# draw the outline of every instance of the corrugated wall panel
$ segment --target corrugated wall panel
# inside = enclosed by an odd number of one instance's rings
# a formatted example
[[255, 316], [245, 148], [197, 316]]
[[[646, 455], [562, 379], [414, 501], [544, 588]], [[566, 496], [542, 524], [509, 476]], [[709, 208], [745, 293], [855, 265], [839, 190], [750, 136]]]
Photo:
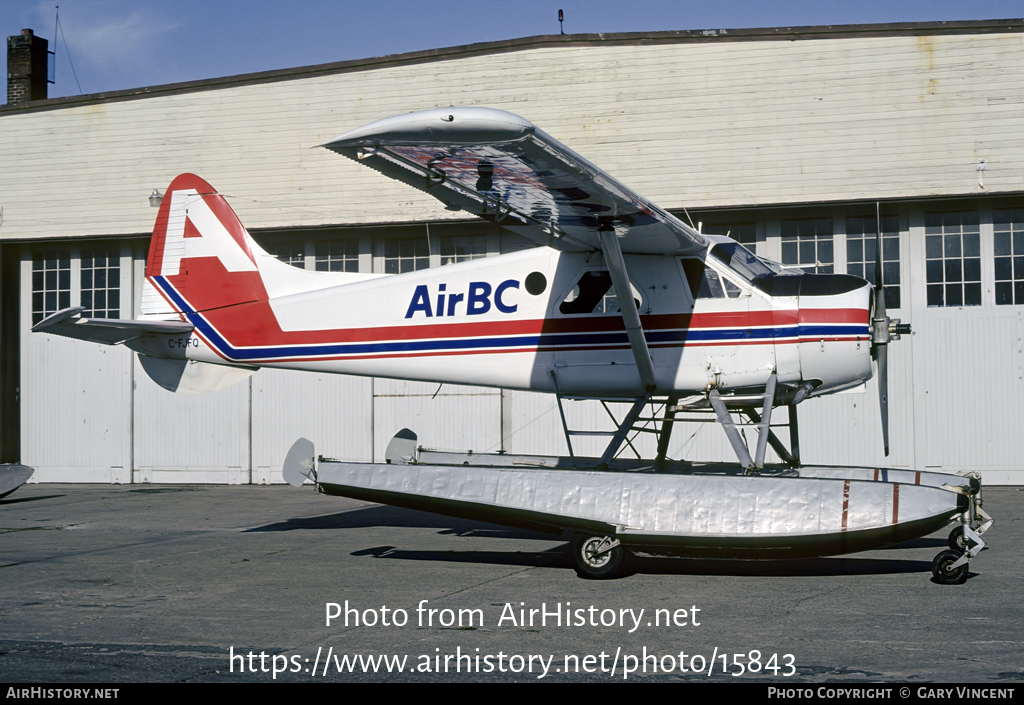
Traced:
[[383, 462], [386, 448], [394, 434], [403, 428], [409, 428], [417, 434], [419, 444], [433, 449], [484, 452], [497, 452], [501, 446], [501, 393], [498, 389], [373, 378], [373, 461]]
[[1024, 436], [1021, 432], [1021, 420], [1024, 416], [1024, 393], [1018, 367], [1023, 324], [1020, 312], [1009, 312], [1007, 316], [942, 318], [928, 323], [935, 345], [923, 346], [918, 359], [926, 403], [919, 413], [925, 428], [926, 443], [923, 452], [923, 465], [948, 471], [979, 470], [984, 474], [1005, 473], [1020, 466], [1020, 459], [1024, 454]]
[[[568, 456], [565, 437], [556, 398], [550, 394], [519, 392], [505, 392], [506, 449], [511, 453]], [[608, 408], [614, 416], [615, 422], [598, 400], [562, 400], [566, 423], [571, 431], [614, 431], [632, 406], [627, 403], [608, 403]], [[572, 436], [574, 454], [585, 457], [600, 457], [610, 441], [609, 436]], [[630, 433], [631, 442], [644, 458], [654, 458], [657, 445], [654, 435], [645, 433]], [[624, 444], [617, 457], [636, 458], [628, 446]], [[642, 419], [651, 417], [651, 407], [649, 404], [641, 415]], [[645, 421], [638, 421], [636, 425], [643, 425]]]
[[250, 455], [249, 404], [251, 378], [235, 385], [210, 394], [176, 394], [163, 389], [150, 379], [135, 358], [134, 428], [134, 449], [136, 482], [184, 482], [233, 484], [249, 482]]
[[369, 378], [267, 369], [259, 371], [252, 376], [252, 462], [254, 483], [283, 482], [282, 465], [288, 450], [297, 438], [304, 437], [313, 442], [317, 452], [336, 459], [366, 462], [372, 460], [373, 448], [372, 384]]
[[33, 482], [131, 482], [130, 440], [131, 428], [130, 400], [132, 354], [125, 349], [83, 344], [54, 336], [34, 335], [26, 332], [23, 338], [21, 358], [22, 374], [21, 462], [36, 469]]

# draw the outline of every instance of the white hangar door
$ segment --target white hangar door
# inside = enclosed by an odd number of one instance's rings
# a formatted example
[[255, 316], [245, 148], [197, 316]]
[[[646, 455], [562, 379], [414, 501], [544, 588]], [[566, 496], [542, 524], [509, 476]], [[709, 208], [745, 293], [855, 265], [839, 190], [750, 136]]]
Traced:
[[93, 317], [131, 317], [131, 300], [121, 292], [131, 292], [131, 245], [114, 243], [97, 245], [26, 246], [21, 255], [20, 271], [21, 439], [21, 462], [35, 468], [34, 482], [71, 482], [126, 483], [131, 481], [131, 398], [133, 354], [124, 348], [98, 345], [32, 332], [30, 327], [47, 315], [70, 306], [84, 305]]
[[298, 438], [303, 437], [313, 442], [317, 453], [336, 459], [370, 462], [373, 458], [374, 422], [373, 415], [372, 380], [368, 378], [290, 370], [261, 369], [249, 378], [252, 391], [252, 450], [251, 483], [256, 484], [283, 483], [282, 465], [289, 448]]
[[[206, 394], [178, 394], [165, 390], [153, 381], [139, 363], [137, 355], [133, 355], [134, 392], [133, 397], [133, 432], [134, 482], [177, 483], [245, 484], [250, 482], [251, 377], [225, 389]], [[140, 301], [145, 268], [145, 248], [140, 248], [135, 261], [134, 282], [135, 300]]]
[[136, 383], [134, 399], [134, 452], [137, 482], [174, 483], [245, 484], [249, 482], [250, 466], [249, 444], [251, 378], [230, 387], [209, 394], [176, 394], [163, 389], [150, 379], [136, 358], [134, 371]]

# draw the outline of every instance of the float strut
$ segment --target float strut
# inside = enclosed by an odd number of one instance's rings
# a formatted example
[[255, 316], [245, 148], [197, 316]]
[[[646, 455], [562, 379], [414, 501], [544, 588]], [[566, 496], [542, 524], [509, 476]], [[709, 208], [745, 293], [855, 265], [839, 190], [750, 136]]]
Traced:
[[754, 461], [755, 468], [759, 470], [763, 468], [765, 455], [770, 432], [770, 422], [774, 401], [777, 379], [777, 375], [773, 372], [769, 378], [766, 387], [761, 420], [758, 424], [758, 439]]
[[754, 469], [754, 463], [745, 444], [742, 439], [717, 389], [712, 389], [708, 396], [710, 402], [716, 413], [717, 419], [722, 426], [741, 464], [747, 470]]
[[605, 467], [611, 461], [625, 439], [632, 426], [649, 400], [649, 396], [637, 397], [632, 407], [620, 425], [600, 459], [600, 464]]
[[557, 379], [555, 370], [551, 368], [550, 373], [562, 424], [572, 466], [575, 466], [575, 460], [569, 430], [567, 424], [557, 383]]
[[674, 408], [678, 403], [678, 398], [674, 397], [669, 397], [666, 402], [662, 424], [658, 439], [658, 444], [656, 461], [660, 463], [667, 459], [667, 452], [670, 439], [674, 424], [675, 414]]

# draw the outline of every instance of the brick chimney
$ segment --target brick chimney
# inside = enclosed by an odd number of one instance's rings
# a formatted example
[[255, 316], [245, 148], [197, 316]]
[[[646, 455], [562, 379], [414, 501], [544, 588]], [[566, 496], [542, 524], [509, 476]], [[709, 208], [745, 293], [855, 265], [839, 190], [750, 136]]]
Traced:
[[47, 98], [48, 52], [48, 43], [46, 39], [35, 36], [32, 29], [23, 29], [21, 34], [8, 37], [7, 63], [8, 73], [7, 105], [13, 105], [30, 100], [42, 100]]

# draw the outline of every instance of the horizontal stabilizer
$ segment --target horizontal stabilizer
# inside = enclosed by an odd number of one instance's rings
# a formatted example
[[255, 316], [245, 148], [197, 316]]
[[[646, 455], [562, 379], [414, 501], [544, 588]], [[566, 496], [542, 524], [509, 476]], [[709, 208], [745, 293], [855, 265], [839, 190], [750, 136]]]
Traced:
[[80, 306], [66, 309], [55, 313], [33, 326], [32, 331], [53, 334], [71, 338], [109, 345], [123, 344], [149, 334], [178, 335], [191, 333], [194, 327], [191, 323], [179, 321], [145, 321], [118, 319], [83, 318], [81, 315], [85, 308]]

